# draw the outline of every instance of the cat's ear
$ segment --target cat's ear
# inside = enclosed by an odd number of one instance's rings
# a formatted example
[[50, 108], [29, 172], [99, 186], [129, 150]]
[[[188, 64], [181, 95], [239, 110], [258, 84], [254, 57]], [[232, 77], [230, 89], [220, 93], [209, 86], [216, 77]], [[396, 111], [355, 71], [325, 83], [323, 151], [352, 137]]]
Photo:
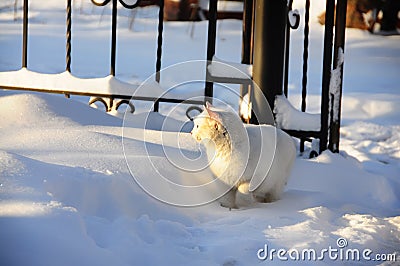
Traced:
[[221, 122], [220, 117], [218, 113], [212, 110], [211, 111], [212, 105], [208, 102], [206, 102], [205, 111], [206, 109], [208, 116], [209, 114], [209, 117], [216, 121]]

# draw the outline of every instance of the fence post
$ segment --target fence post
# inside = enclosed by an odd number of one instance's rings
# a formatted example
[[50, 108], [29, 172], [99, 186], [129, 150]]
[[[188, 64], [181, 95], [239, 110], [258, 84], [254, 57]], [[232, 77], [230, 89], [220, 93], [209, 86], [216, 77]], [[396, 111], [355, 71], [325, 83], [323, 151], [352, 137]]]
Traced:
[[22, 66], [23, 68], [27, 68], [28, 47], [28, 0], [24, 0], [23, 9], [23, 39], [22, 58]]
[[333, 32], [334, 20], [334, 16], [335, 0], [327, 0], [326, 3], [325, 24], [324, 41], [323, 64], [322, 82], [321, 109], [321, 121], [320, 144], [320, 153], [327, 149], [328, 138], [329, 130], [329, 88], [331, 72], [332, 58]]
[[[253, 106], [255, 113], [263, 113], [267, 107], [263, 106], [261, 97], [266, 97], [272, 111], [274, 107], [275, 96], [283, 93], [284, 72], [285, 52], [285, 41], [287, 17], [287, 0], [257, 0], [255, 8], [255, 23], [254, 46], [253, 71], [253, 77], [254, 81], [259, 87], [263, 95], [254, 92]], [[251, 123], [267, 123], [267, 121], [257, 121], [256, 117], [252, 116]]]
[[345, 36], [346, 20], [347, 4], [347, 0], [338, 0], [336, 8], [336, 20], [335, 33], [334, 50], [334, 54], [333, 59], [334, 69], [340, 68], [340, 83], [336, 94], [331, 93], [331, 97], [338, 97], [338, 99], [334, 99], [332, 106], [331, 106], [333, 114], [331, 117], [330, 125], [329, 144], [328, 148], [333, 152], [338, 152], [339, 150], [340, 131], [341, 109], [342, 88], [343, 82], [343, 67], [344, 61], [339, 63], [339, 57], [344, 55], [340, 55], [340, 48], [342, 52], [344, 52]]
[[[254, 24], [254, 0], [244, 0], [243, 9], [242, 37], [242, 57], [241, 64], [253, 64], [253, 46]], [[240, 106], [242, 105], [243, 98], [247, 93], [251, 94], [251, 85], [240, 84]], [[249, 122], [248, 118], [245, 119], [241, 117], [243, 121], [247, 123]]]

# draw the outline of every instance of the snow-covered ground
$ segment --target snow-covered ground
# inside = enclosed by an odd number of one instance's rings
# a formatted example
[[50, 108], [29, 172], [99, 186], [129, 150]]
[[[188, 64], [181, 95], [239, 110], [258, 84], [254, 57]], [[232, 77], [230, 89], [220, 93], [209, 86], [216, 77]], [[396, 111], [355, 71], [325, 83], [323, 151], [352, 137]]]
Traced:
[[[132, 177], [131, 171], [156, 180], [157, 174], [148, 167], [148, 158], [168, 176], [182, 178], [195, 175], [180, 172], [176, 166], [177, 153], [168, 159], [164, 151], [179, 150], [189, 156], [197, 155], [198, 148], [187, 131], [191, 129], [184, 116], [185, 108], [166, 104], [161, 106], [161, 114], [147, 112], [148, 104], [137, 102], [137, 113], [123, 120], [123, 113], [112, 116], [89, 106], [85, 97], [66, 98], [55, 95], [0, 90], [0, 265], [238, 265], [291, 264], [298, 254], [298, 262], [304, 253], [308, 266], [315, 250], [316, 264], [383, 264], [376, 255], [396, 254], [396, 260], [400, 261], [400, 53], [400, 36], [374, 36], [358, 30], [347, 30], [345, 53], [341, 142], [341, 154], [326, 152], [314, 159], [298, 157], [285, 193], [279, 201], [231, 211], [213, 203], [197, 207], [176, 207], [156, 200], [141, 189]], [[109, 10], [91, 6], [90, 1], [75, 1], [74, 5], [72, 74], [82, 78], [107, 76], [109, 72]], [[154, 73], [156, 47], [157, 8], [144, 8], [137, 11], [131, 28], [131, 12], [121, 9], [119, 19], [117, 77], [127, 82], [141, 82]], [[51, 1], [31, 0], [28, 70], [46, 73], [60, 73], [64, 71], [65, 38], [64, 0]], [[165, 26], [163, 54], [163, 66], [205, 58], [206, 36], [206, 23], [166, 22]], [[21, 28], [20, 9], [14, 22], [13, 0], [0, 3], [0, 71], [19, 70], [21, 59]], [[310, 51], [308, 112], [318, 112], [320, 99], [323, 27], [316, 23], [316, 16], [323, 8], [322, 1], [312, 1]], [[223, 60], [240, 62], [241, 21], [226, 20], [219, 23], [217, 56]], [[292, 32], [289, 101], [299, 107], [301, 91], [302, 29]], [[226, 97], [216, 89], [216, 97], [229, 101], [236, 109], [238, 102], [234, 96]], [[183, 75], [180, 71], [165, 78], [173, 82]], [[173, 120], [164, 118], [172, 110]], [[302, 3], [294, 3], [301, 12]]]

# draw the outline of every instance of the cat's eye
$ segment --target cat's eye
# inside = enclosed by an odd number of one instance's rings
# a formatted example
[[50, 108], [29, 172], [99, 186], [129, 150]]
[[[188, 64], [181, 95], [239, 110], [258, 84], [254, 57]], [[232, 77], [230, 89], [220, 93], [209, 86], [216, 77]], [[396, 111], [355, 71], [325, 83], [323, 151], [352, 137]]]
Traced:
[[197, 125], [196, 128], [199, 128], [199, 125]]

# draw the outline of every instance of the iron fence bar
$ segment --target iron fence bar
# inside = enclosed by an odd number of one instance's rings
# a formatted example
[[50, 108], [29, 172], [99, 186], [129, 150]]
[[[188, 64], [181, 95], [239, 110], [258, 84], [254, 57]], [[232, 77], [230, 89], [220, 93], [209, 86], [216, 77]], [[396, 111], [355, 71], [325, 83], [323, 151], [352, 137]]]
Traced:
[[293, 130], [281, 129], [290, 135], [294, 137], [303, 139], [308, 142], [312, 142], [312, 138], [320, 138], [321, 136], [321, 132], [319, 131], [309, 131]]
[[307, 86], [307, 82], [308, 60], [309, 32], [309, 18], [310, 4], [310, 0], [306, 0], [305, 15], [304, 37], [303, 60], [303, 66], [302, 87], [302, 94], [301, 111], [304, 112], [306, 111], [306, 106]]
[[160, 82], [161, 59], [162, 54], [163, 34], [163, 30], [164, 10], [164, 0], [160, 0], [159, 3], [159, 9], [158, 28], [157, 46], [157, 50], [156, 69], [156, 81], [159, 82]]
[[248, 86], [252, 85], [252, 81], [250, 77], [248, 78], [238, 78], [224, 77], [220, 77], [216, 76], [208, 75], [208, 81], [212, 82], [213, 83], [218, 82], [216, 83], [234, 84], [242, 84], [246, 86]]
[[[112, 0], [112, 24], [111, 41], [111, 50], [110, 69], [110, 75], [115, 76], [115, 72], [116, 52], [116, 40], [117, 20], [117, 4], [118, 0]], [[105, 0], [104, 2], [100, 3], [95, 0], [91, 0], [94, 5], [99, 6], [106, 6], [111, 0]]]
[[213, 82], [209, 82], [209, 76], [208, 67], [211, 63], [214, 55], [215, 55], [216, 44], [217, 18], [217, 8], [218, 0], [211, 0], [209, 1], [208, 24], [208, 30], [207, 51], [207, 55], [206, 74], [206, 78], [205, 91], [204, 93], [206, 97], [208, 97], [210, 101], [212, 101], [213, 93]]
[[23, 9], [23, 38], [22, 57], [22, 66], [23, 68], [27, 68], [28, 54], [28, 0], [24, 0]]
[[[289, 65], [290, 37], [290, 30], [292, 26], [288, 20], [286, 28], [285, 45], [285, 68], [284, 83], [284, 87], [283, 91], [285, 96], [287, 97], [288, 95], [288, 85], [289, 69]], [[292, 8], [292, 4], [293, 0], [289, 0], [291, 1], [288, 1], [288, 15]]]
[[115, 71], [116, 63], [116, 44], [117, 24], [117, 6], [118, 0], [112, 0], [112, 29], [111, 48], [111, 58], [110, 75], [115, 76], [116, 70]]
[[[160, 82], [161, 66], [162, 47], [163, 39], [163, 31], [164, 11], [164, 0], [160, 0], [159, 3], [159, 10], [158, 27], [157, 48], [156, 70], [156, 74], [155, 78], [158, 83]], [[158, 112], [159, 110], [159, 100], [154, 103], [153, 111]]]
[[72, 0], [68, 0], [67, 3], [67, 18], [66, 22], [67, 26], [66, 35], [66, 71], [71, 72], [71, 39], [72, 35], [71, 34], [71, 28], [72, 20], [71, 22], [72, 10]]
[[[308, 65], [308, 60], [309, 52], [308, 54], [309, 40], [309, 24], [310, 0], [306, 0], [305, 11], [305, 23], [304, 28], [303, 59], [303, 65], [302, 86], [302, 94], [301, 107], [301, 111], [304, 112], [306, 111], [306, 105], [307, 89], [307, 85], [308, 77], [307, 79]], [[300, 152], [304, 152], [304, 143], [305, 143], [304, 139], [300, 139]]]
[[339, 152], [340, 132], [341, 110], [342, 87], [343, 85], [343, 69], [344, 61], [339, 63], [339, 56], [344, 56], [339, 53], [340, 48], [344, 53], [345, 39], [346, 18], [347, 6], [347, 0], [338, 0], [336, 8], [336, 23], [335, 30], [334, 53], [333, 60], [334, 64], [334, 68], [341, 67], [340, 72], [340, 78], [339, 95], [331, 95], [333, 99], [333, 97], [338, 97], [338, 104], [336, 107], [333, 103], [331, 106], [333, 110], [332, 111], [337, 114], [337, 119], [335, 119], [333, 114], [331, 117], [329, 140], [329, 149], [334, 152]]
[[[118, 1], [124, 8], [131, 9], [135, 8], [139, 6], [142, 0], [137, 0], [134, 4], [130, 5], [126, 3], [122, 0], [112, 0], [112, 25], [111, 48], [111, 58], [110, 75], [115, 76], [116, 70], [116, 63], [117, 29], [117, 9]], [[163, 31], [164, 9], [164, 0], [159, 0], [159, 17], [158, 26], [157, 49], [156, 72], [156, 81], [159, 82], [160, 80], [161, 60], [162, 50], [162, 46], [163, 36], [162, 38]], [[100, 6], [104, 6], [108, 4], [111, 0], [106, 0], [100, 3], [95, 0], [91, 0], [94, 5]], [[159, 108], [159, 100], [155, 99], [154, 106], [153, 110], [157, 112]]]
[[327, 0], [326, 3], [325, 26], [324, 39], [323, 66], [322, 81], [321, 109], [321, 128], [320, 149], [320, 153], [327, 149], [329, 126], [329, 88], [331, 71], [332, 59], [333, 33], [334, 22], [334, 18], [335, 0]]

